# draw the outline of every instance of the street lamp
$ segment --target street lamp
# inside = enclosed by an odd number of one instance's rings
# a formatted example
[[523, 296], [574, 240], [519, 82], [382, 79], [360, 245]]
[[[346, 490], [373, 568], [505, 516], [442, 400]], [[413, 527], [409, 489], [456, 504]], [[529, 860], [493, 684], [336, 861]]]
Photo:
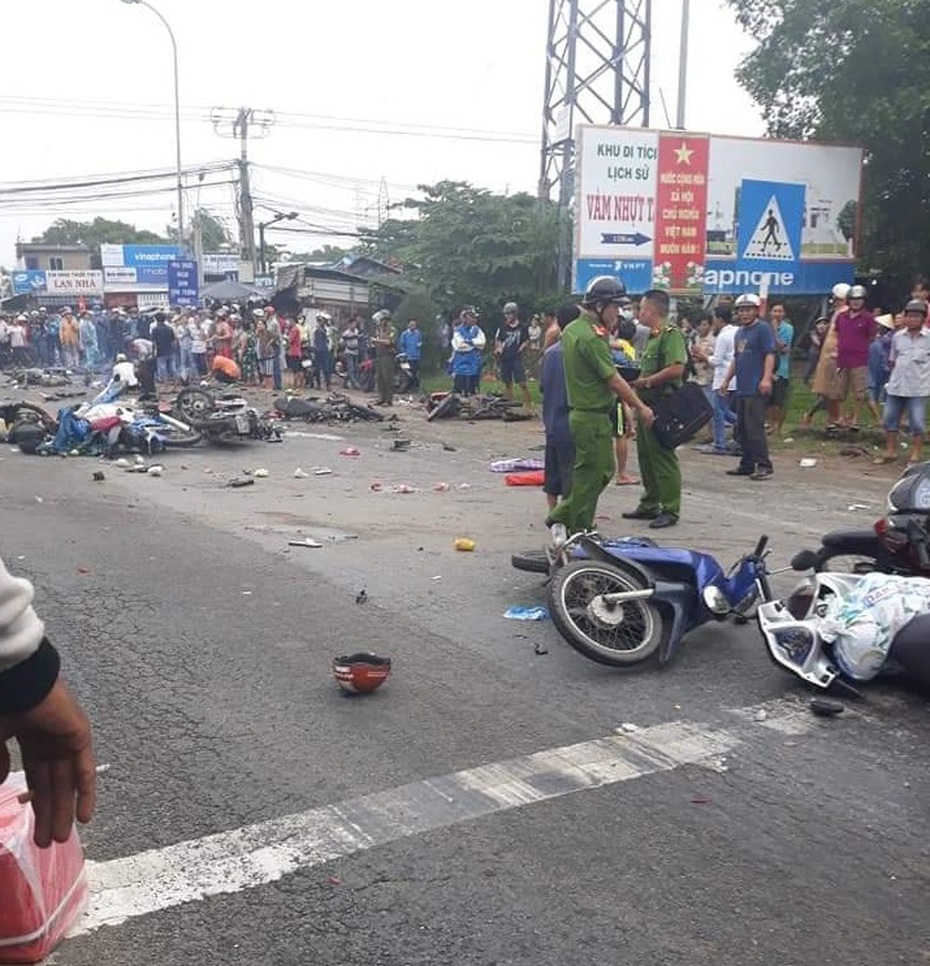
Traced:
[[177, 205], [178, 209], [178, 234], [179, 244], [183, 249], [184, 243], [183, 188], [182, 173], [180, 103], [179, 90], [178, 49], [174, 33], [170, 25], [163, 15], [146, 0], [121, 0], [127, 4], [136, 4], [144, 6], [151, 10], [163, 24], [168, 32], [171, 41], [173, 53], [176, 140]]
[[265, 244], [265, 229], [270, 226], [284, 220], [295, 220], [298, 216], [298, 212], [291, 212], [287, 213], [277, 213], [270, 219], [266, 222], [259, 222], [259, 258], [260, 270], [262, 275], [266, 274]]

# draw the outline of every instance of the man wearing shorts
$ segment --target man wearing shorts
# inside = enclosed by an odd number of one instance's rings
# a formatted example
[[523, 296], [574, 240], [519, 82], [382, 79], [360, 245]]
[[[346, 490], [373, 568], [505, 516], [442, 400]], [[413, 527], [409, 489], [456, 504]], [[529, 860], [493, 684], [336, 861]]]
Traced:
[[898, 429], [903, 412], [907, 412], [912, 441], [909, 463], [914, 464], [921, 461], [925, 427], [927, 399], [930, 395], [930, 329], [926, 329], [927, 303], [921, 300], [910, 300], [904, 310], [904, 327], [896, 332], [892, 339], [889, 361], [892, 368], [888, 381], [883, 423], [886, 436], [886, 454], [875, 462], [894, 462], [897, 458]]
[[504, 385], [504, 394], [507, 401], [512, 399], [514, 381], [521, 387], [526, 407], [531, 409], [532, 403], [528, 387], [523, 359], [523, 355], [529, 343], [528, 335], [525, 327], [520, 323], [517, 303], [509, 302], [503, 307], [504, 322], [498, 329], [495, 335], [494, 353], [498, 357], [500, 378]]
[[853, 285], [848, 292], [848, 308], [838, 314], [835, 321], [837, 344], [837, 393], [843, 400], [853, 395], [853, 401], [848, 413], [847, 425], [850, 429], [858, 430], [860, 411], [865, 400], [868, 384], [868, 357], [869, 345], [875, 337], [877, 326], [874, 316], [865, 307], [866, 289], [860, 285]]

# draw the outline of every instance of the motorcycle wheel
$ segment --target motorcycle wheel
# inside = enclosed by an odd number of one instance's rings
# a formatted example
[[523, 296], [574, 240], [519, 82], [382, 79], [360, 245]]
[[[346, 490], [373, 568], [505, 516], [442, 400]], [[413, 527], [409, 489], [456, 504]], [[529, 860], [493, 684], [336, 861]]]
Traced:
[[447, 418], [458, 415], [462, 408], [462, 403], [460, 398], [455, 393], [451, 393], [440, 401], [429, 413], [427, 417], [428, 422], [436, 419]]
[[193, 386], [182, 389], [179, 393], [174, 404], [174, 410], [183, 421], [194, 424], [207, 418], [216, 408], [216, 401], [213, 393], [207, 389], [197, 386]]
[[866, 554], [852, 554], [828, 550], [822, 550], [818, 555], [817, 561], [814, 567], [815, 572], [831, 572], [863, 575], [882, 570], [876, 557]]
[[549, 601], [552, 618], [558, 630], [570, 645], [586, 657], [598, 663], [610, 666], [624, 667], [643, 662], [653, 656], [669, 631], [666, 620], [653, 602], [647, 599], [633, 600], [611, 605], [602, 600], [604, 594], [641, 590], [642, 584], [637, 576], [621, 568], [594, 561], [576, 561], [556, 570], [549, 585]]
[[202, 432], [189, 426], [182, 427], [168, 422], [164, 422], [153, 428], [163, 439], [166, 448], [183, 448], [193, 446], [200, 442], [203, 436]]

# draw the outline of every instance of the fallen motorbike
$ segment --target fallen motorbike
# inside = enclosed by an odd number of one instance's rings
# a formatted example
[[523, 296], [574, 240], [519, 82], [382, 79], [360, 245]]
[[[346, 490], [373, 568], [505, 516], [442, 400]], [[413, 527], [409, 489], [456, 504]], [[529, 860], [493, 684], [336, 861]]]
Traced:
[[204, 386], [191, 386], [181, 390], [173, 404], [174, 414], [200, 432], [209, 442], [221, 444], [246, 440], [264, 440], [280, 438], [280, 433], [273, 420], [264, 417], [242, 397], [234, 393], [216, 394]]
[[[767, 536], [761, 536], [753, 551], [741, 557], [727, 573], [711, 555], [682, 548], [659, 547], [650, 539], [635, 537], [604, 539], [592, 534], [575, 534], [559, 549], [560, 565], [552, 569], [548, 592], [550, 609], [555, 626], [570, 645], [586, 657], [604, 665], [624, 667], [645, 661], [657, 653], [660, 664], [670, 660], [685, 634], [704, 623], [734, 618], [745, 621], [746, 614], [758, 600], [773, 600], [766, 563]], [[513, 567], [530, 572], [549, 572], [551, 565], [544, 554], [523, 554], [512, 557]]]
[[[842, 607], [859, 593], [859, 598], [878, 608], [892, 595], [906, 593], [906, 581], [876, 574], [868, 575], [816, 572], [801, 582], [785, 600], [762, 602], [756, 612], [759, 627], [770, 655], [777, 664], [816, 688], [839, 690], [856, 697], [860, 696], [857, 684], [879, 675], [897, 675], [925, 688], [930, 688], [930, 613], [914, 616], [892, 635], [886, 626], [886, 651], [874, 642], [881, 637], [881, 621], [872, 618], [867, 607], [853, 607], [843, 636]], [[807, 550], [796, 556], [797, 563], [815, 564], [817, 555]], [[871, 589], [876, 580], [887, 581], [886, 587]]]
[[927, 551], [930, 516], [930, 461], [909, 466], [887, 495], [888, 513], [875, 522], [871, 529], [833, 531], [824, 535], [812, 561], [808, 561], [807, 554], [811, 551], [802, 551], [796, 558], [800, 566], [791, 565], [797, 570], [838, 571], [862, 574], [874, 571], [892, 574], [930, 576], [930, 556]]
[[0, 421], [3, 425], [0, 429], [5, 435], [7, 441], [14, 444], [18, 442], [18, 437], [24, 436], [27, 429], [31, 432], [40, 430], [44, 433], [53, 434], [57, 429], [57, 421], [54, 417], [41, 407], [23, 400], [0, 400]]

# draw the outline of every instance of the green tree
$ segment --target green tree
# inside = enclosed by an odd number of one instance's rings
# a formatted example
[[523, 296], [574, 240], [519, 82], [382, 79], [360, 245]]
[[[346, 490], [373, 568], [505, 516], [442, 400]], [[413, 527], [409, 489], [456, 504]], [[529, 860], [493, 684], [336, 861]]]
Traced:
[[340, 261], [345, 255], [349, 254], [349, 250], [341, 247], [328, 244], [322, 246], [309, 252], [297, 253], [289, 253], [288, 260], [295, 262], [310, 262], [330, 264], [334, 264]]
[[85, 245], [90, 248], [92, 268], [101, 269], [100, 244], [167, 244], [168, 239], [150, 231], [137, 229], [134, 225], [119, 221], [113, 221], [98, 217], [90, 222], [82, 222], [59, 218], [40, 235], [33, 238], [32, 242], [57, 245]]
[[558, 234], [556, 206], [527, 194], [499, 195], [463, 182], [444, 181], [432, 186], [420, 186], [423, 198], [406, 200], [402, 207], [414, 217], [389, 219], [365, 241], [366, 249], [377, 258], [395, 256], [411, 266], [407, 274], [412, 276], [438, 311], [454, 312], [469, 303], [478, 306], [486, 318], [497, 318], [503, 302], [514, 300], [527, 310], [537, 308], [543, 298], [549, 299], [557, 290], [555, 254]]
[[[221, 251], [234, 243], [234, 239], [224, 223], [218, 218], [205, 209], [199, 208], [193, 215], [195, 223], [199, 222], [203, 244], [203, 251], [213, 253]], [[171, 242], [177, 244], [178, 235], [177, 228], [169, 225], [166, 229], [166, 233]]]
[[[758, 42], [757, 48], [746, 57], [737, 73], [738, 80], [760, 105], [771, 136], [861, 144], [866, 152], [859, 267], [882, 270], [902, 293], [907, 290], [913, 275], [930, 267], [930, 233], [926, 229], [930, 215], [930, 0], [728, 0], [740, 23]], [[845, 213], [843, 231], [850, 227], [849, 214]]]

